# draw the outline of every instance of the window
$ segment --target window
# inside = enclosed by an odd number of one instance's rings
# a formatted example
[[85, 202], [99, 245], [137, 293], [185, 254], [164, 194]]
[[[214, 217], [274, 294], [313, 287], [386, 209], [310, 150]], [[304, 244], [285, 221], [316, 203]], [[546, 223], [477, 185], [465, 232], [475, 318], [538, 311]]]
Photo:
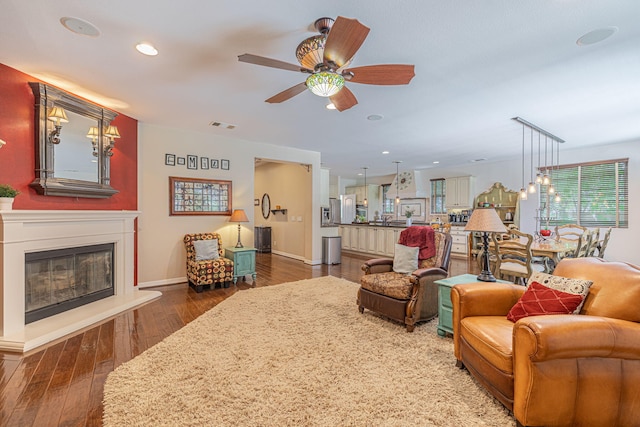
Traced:
[[437, 179], [431, 179], [431, 209], [430, 207], [431, 214], [446, 214], [445, 200], [446, 186], [446, 182], [444, 178]]
[[388, 192], [391, 186], [391, 184], [384, 184], [382, 185], [383, 193], [383, 214], [393, 214], [394, 212], [394, 204], [395, 198], [393, 197], [389, 198], [388, 196]]
[[[553, 195], [540, 198], [540, 209], [548, 213], [550, 225], [559, 225], [573, 223], [588, 227], [628, 227], [628, 158], [607, 161], [576, 164], [562, 166], [552, 171], [551, 177], [556, 190], [561, 196], [561, 202], [555, 202]], [[541, 186], [541, 195], [548, 194], [546, 186]], [[549, 206], [548, 212], [546, 208], [547, 202]]]

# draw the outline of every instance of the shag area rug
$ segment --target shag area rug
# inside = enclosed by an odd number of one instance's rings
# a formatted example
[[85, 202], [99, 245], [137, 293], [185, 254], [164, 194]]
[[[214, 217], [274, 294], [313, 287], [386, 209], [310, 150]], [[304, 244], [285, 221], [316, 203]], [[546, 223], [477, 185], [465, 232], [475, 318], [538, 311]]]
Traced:
[[247, 289], [238, 292], [139, 356], [115, 369], [108, 377], [104, 391], [104, 425], [108, 427], [123, 426], [444, 426], [515, 426], [514, 420], [503, 407], [479, 386], [466, 371], [456, 368], [451, 338], [440, 338], [436, 332], [436, 320], [418, 325], [413, 333], [407, 333], [403, 326], [366, 311], [360, 315], [356, 305], [358, 284], [329, 276], [273, 286]]

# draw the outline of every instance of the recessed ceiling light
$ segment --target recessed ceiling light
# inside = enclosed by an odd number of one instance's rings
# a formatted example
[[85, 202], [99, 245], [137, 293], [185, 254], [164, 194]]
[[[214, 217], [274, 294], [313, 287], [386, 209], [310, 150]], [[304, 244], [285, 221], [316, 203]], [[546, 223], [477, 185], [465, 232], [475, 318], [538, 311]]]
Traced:
[[389, 154], [389, 151], [386, 151], [386, 150], [381, 153], [383, 154]]
[[383, 116], [378, 114], [373, 114], [368, 116], [367, 115], [367, 119], [371, 121], [375, 121], [382, 120], [383, 118]]
[[331, 110], [336, 110], [336, 106], [332, 103], [330, 103], [326, 105], [325, 108]]
[[140, 43], [136, 45], [136, 49], [141, 53], [148, 56], [155, 56], [158, 54], [158, 50], [153, 46], [151, 44], [145, 43]]
[[441, 162], [437, 161], [433, 161], [433, 164], [438, 164]]
[[71, 31], [75, 33], [92, 37], [96, 37], [100, 35], [100, 32], [97, 27], [87, 21], [83, 20], [79, 18], [69, 17], [60, 17], [60, 23], [66, 28]]
[[595, 44], [601, 42], [610, 37], [618, 31], [617, 27], [611, 26], [613, 27], [607, 27], [594, 30], [587, 33], [580, 37], [575, 43], [579, 46], [583, 46]]

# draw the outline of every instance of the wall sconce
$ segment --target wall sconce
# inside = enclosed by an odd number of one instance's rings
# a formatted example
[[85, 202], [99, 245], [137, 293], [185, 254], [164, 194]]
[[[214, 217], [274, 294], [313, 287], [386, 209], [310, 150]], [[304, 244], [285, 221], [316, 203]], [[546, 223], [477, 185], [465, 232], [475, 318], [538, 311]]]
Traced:
[[93, 156], [96, 157], [98, 156], [97, 149], [97, 140], [99, 137], [99, 131], [97, 127], [96, 127], [91, 126], [89, 130], [86, 136], [86, 137], [91, 139], [93, 150]]
[[116, 126], [109, 125], [105, 131], [105, 135], [109, 140], [109, 144], [105, 149], [105, 154], [108, 156], [113, 156], [113, 149], [115, 145], [115, 139], [121, 137], [118, 130]]
[[60, 134], [62, 127], [61, 123], [69, 123], [65, 112], [63, 108], [57, 107], [52, 107], [47, 117], [48, 120], [53, 122], [55, 128], [50, 132], [49, 137], [49, 142], [53, 144], [60, 144]]

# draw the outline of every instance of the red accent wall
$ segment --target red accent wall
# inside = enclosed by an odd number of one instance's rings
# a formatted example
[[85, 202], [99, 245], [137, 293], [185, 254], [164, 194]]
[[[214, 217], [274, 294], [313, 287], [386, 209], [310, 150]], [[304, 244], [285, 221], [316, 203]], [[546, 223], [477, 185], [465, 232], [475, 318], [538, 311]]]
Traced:
[[[0, 63], [0, 138], [7, 143], [0, 150], [0, 184], [9, 184], [21, 192], [14, 201], [13, 208], [24, 210], [137, 210], [137, 120], [119, 113], [112, 123], [118, 127], [121, 138], [115, 141], [114, 155], [110, 158], [111, 177], [110, 185], [120, 193], [106, 199], [97, 199], [38, 195], [29, 185], [35, 178], [35, 103], [33, 94], [28, 83], [40, 80]], [[137, 264], [137, 237], [136, 239], [136, 266]], [[137, 268], [135, 281], [137, 284]]]
[[112, 123], [118, 127], [121, 138], [116, 140], [114, 154], [111, 158], [111, 184], [119, 193], [107, 199], [97, 199], [38, 195], [29, 185], [35, 178], [35, 115], [34, 97], [28, 82], [39, 80], [0, 63], [0, 138], [7, 143], [0, 151], [0, 183], [10, 184], [22, 193], [14, 200], [14, 209], [53, 210], [137, 210], [137, 120], [119, 114]]

